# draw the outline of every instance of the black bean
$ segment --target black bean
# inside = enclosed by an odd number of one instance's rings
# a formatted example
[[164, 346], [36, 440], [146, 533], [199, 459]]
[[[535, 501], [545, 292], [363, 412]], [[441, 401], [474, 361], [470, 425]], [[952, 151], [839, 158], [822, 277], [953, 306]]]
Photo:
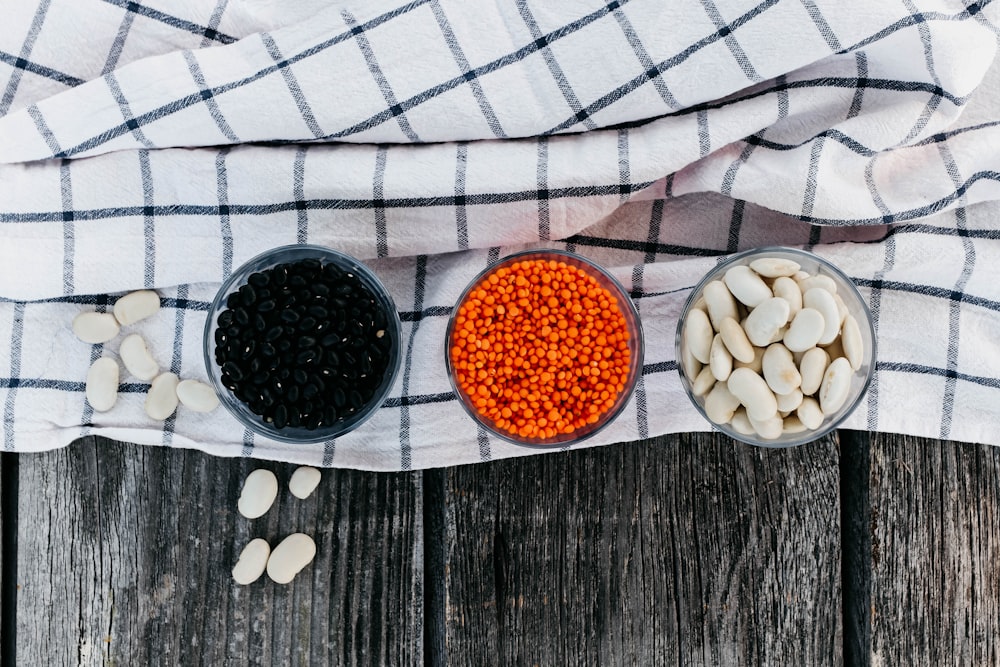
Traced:
[[279, 353], [283, 353], [287, 352], [291, 350], [292, 344], [290, 340], [286, 339], [283, 339], [277, 342], [277, 348]]
[[296, 382], [301, 385], [305, 384], [308, 381], [309, 377], [305, 370], [297, 369], [293, 373], [293, 377]]
[[226, 306], [231, 309], [239, 306], [242, 302], [241, 296], [238, 292], [234, 292], [228, 296], [226, 302]]
[[317, 357], [317, 349], [308, 349], [299, 353], [296, 357], [296, 362], [299, 364], [306, 364], [314, 361]]
[[222, 371], [228, 375], [233, 380], [238, 382], [245, 377], [244, 371], [233, 361], [227, 361], [222, 367]]
[[284, 428], [288, 421], [288, 408], [283, 404], [278, 404], [275, 409], [274, 414], [274, 426], [278, 429]]
[[267, 371], [260, 371], [253, 374], [250, 379], [253, 384], [258, 385], [262, 385], [266, 383], [270, 375]]
[[366, 354], [361, 356], [360, 361], [359, 368], [362, 374], [369, 374], [373, 372], [373, 367], [370, 358]]
[[313, 402], [306, 400], [300, 404], [300, 414], [307, 415], [311, 413], [315, 410], [315, 406]]
[[325, 307], [317, 305], [313, 305], [308, 308], [307, 312], [318, 320], [326, 319], [329, 315], [328, 311]]
[[326, 278], [333, 280], [337, 280], [342, 277], [343, 273], [339, 267], [331, 263], [329, 263], [323, 266], [323, 272]]
[[385, 329], [387, 326], [387, 317], [385, 313], [380, 309], [376, 309], [374, 313], [373, 322], [375, 329]]
[[257, 292], [252, 284], [246, 284], [241, 287], [239, 291], [241, 295], [243, 305], [250, 306], [256, 302], [257, 298]]
[[243, 360], [247, 360], [254, 356], [256, 349], [256, 341], [251, 338], [247, 343], [241, 352], [241, 356]]
[[291, 275], [288, 280], [288, 285], [295, 287], [305, 287], [308, 283], [307, 279], [303, 276], [299, 275]]
[[258, 358], [255, 358], [250, 361], [249, 368], [250, 373], [255, 373], [260, 372], [264, 368], [262, 359]]
[[254, 318], [254, 329], [259, 332], [264, 332], [267, 328], [267, 323], [263, 315], [259, 313], [255, 313]]
[[248, 278], [248, 283], [256, 287], [263, 287], [269, 284], [270, 280], [268, 273], [254, 272]]
[[282, 310], [280, 316], [282, 321], [289, 323], [295, 323], [299, 321], [301, 317], [300, 313], [296, 310], [287, 308]]
[[312, 375], [309, 382], [315, 385], [320, 392], [324, 392], [326, 388], [326, 384], [320, 374]]
[[326, 406], [323, 411], [324, 421], [329, 425], [334, 423], [338, 420], [338, 416], [336, 408], [332, 406]]
[[266, 332], [264, 337], [266, 342], [271, 342], [275, 341], [283, 335], [283, 328], [279, 325], [275, 325], [277, 326], [272, 327]]
[[332, 393], [332, 398], [335, 408], [343, 408], [346, 404], [346, 395], [344, 389], [338, 386], [339, 387], [335, 387]]
[[261, 313], [265, 313], [273, 310], [276, 306], [276, 301], [273, 297], [260, 302], [257, 306], [257, 310]]
[[317, 325], [317, 320], [311, 316], [307, 316], [300, 320], [298, 327], [300, 331], [307, 331], [307, 332], [315, 330]]
[[228, 327], [232, 324], [234, 315], [232, 310], [224, 310], [219, 316], [217, 320], [218, 326], [224, 328]]
[[228, 337], [225, 328], [220, 328], [216, 330], [214, 335], [217, 345], [222, 345], [227, 341]]
[[266, 342], [261, 345], [260, 351], [263, 356], [268, 357], [272, 357], [276, 355], [277, 351], [275, 347], [269, 342]]
[[341, 336], [336, 333], [331, 333], [326, 335], [322, 338], [320, 342], [322, 346], [327, 348], [337, 345], [341, 342]]
[[306, 421], [305, 426], [308, 430], [314, 430], [318, 429], [321, 423], [323, 418], [322, 413], [316, 412], [311, 415]]
[[308, 336], [303, 336], [299, 338], [297, 343], [299, 348], [311, 348], [316, 346], [317, 342], [315, 338]]
[[319, 389], [313, 384], [306, 384], [302, 390], [302, 396], [306, 399], [310, 400], [315, 398], [319, 393]]
[[340, 283], [333, 288], [333, 293], [344, 297], [351, 296], [354, 292], [354, 288], [351, 284], [347, 283]]
[[300, 413], [294, 411], [290, 413], [288, 421], [288, 426], [293, 428], [297, 428], [302, 425]]
[[344, 365], [348, 367], [353, 367], [357, 364], [357, 360], [355, 355], [348, 351], [344, 351], [341, 356]]
[[339, 356], [336, 351], [331, 350], [327, 350], [325, 354], [325, 358], [328, 365], [335, 368], [340, 366], [341, 361]]
[[296, 385], [291, 385], [285, 395], [285, 397], [289, 403], [297, 403], [300, 397], [300, 388]]

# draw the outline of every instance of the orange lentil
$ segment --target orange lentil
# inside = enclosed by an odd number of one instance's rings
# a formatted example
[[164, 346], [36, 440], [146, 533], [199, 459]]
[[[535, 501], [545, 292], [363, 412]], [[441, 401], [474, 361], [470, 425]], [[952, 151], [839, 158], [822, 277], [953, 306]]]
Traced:
[[499, 268], [481, 280], [458, 307], [449, 352], [459, 389], [469, 397], [476, 411], [498, 429], [525, 439], [544, 439], [570, 433], [595, 422], [612, 407], [625, 387], [631, 359], [626, 319], [615, 297], [586, 271], [561, 261], [526, 259]]

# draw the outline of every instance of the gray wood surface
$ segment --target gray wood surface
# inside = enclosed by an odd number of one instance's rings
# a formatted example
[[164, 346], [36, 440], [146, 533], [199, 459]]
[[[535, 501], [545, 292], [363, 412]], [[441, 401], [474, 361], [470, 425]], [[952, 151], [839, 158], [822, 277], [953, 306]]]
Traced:
[[870, 443], [871, 607], [870, 656], [874, 665], [1000, 665], [1000, 447], [877, 435]]
[[[213, 458], [193, 451], [143, 447], [90, 439], [54, 452], [19, 456], [17, 522], [16, 665], [330, 665], [420, 664], [422, 660], [423, 602], [421, 474], [390, 475], [326, 470], [318, 490], [307, 500], [294, 499], [285, 486], [295, 466], [255, 461]], [[234, 585], [230, 571], [243, 546], [253, 537], [265, 537], [272, 545], [291, 532], [307, 532], [317, 541], [317, 559], [289, 585], [277, 585], [265, 577], [246, 587]], [[235, 504], [245, 474], [258, 466], [276, 471], [281, 489], [275, 505], [264, 517], [251, 521], [238, 514]]]
[[447, 475], [447, 663], [455, 665], [511, 664], [524, 665], [781, 664], [812, 665], [838, 664], [841, 658], [840, 527], [838, 451], [832, 438], [795, 449], [771, 450], [749, 448], [717, 435], [666, 436], [650, 443], [613, 446], [453, 469]]
[[[297, 501], [284, 488], [294, 466], [88, 439], [52, 453], [0, 457], [3, 603], [0, 613], [3, 664], [18, 665], [703, 665], [1000, 665], [1000, 448], [844, 431], [822, 441], [790, 450], [757, 450], [711, 434], [686, 435], [439, 470], [394, 475], [327, 469], [314, 497]], [[241, 547], [254, 536], [274, 542], [296, 530], [316, 537], [318, 558], [287, 587], [263, 579], [247, 587], [234, 586], [229, 572]], [[234, 504], [246, 473], [259, 466], [276, 471], [282, 486], [276, 507], [253, 522], [238, 515]]]

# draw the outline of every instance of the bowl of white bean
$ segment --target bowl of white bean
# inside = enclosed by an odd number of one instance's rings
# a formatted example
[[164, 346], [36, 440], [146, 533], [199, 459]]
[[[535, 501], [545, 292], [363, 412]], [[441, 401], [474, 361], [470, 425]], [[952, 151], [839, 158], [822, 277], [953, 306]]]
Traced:
[[868, 389], [875, 365], [876, 342], [871, 313], [854, 283], [835, 265], [813, 253], [790, 247], [761, 247], [730, 256], [708, 272], [692, 290], [684, 306], [676, 330], [675, 349], [681, 383], [697, 411], [720, 431], [739, 441], [762, 447], [792, 447], [816, 440], [839, 426], [855, 409]]

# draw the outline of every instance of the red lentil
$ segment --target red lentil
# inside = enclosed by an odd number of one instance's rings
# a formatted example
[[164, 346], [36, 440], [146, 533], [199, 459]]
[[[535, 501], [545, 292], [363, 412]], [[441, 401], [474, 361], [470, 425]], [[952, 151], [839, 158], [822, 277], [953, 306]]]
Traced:
[[560, 260], [526, 259], [496, 269], [473, 287], [457, 310], [449, 351], [457, 386], [469, 398], [476, 411], [499, 430], [523, 439], [550, 439], [598, 422], [625, 389], [631, 359], [630, 338], [626, 320], [615, 296], [586, 271]]

